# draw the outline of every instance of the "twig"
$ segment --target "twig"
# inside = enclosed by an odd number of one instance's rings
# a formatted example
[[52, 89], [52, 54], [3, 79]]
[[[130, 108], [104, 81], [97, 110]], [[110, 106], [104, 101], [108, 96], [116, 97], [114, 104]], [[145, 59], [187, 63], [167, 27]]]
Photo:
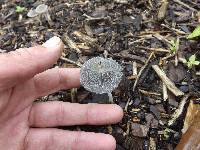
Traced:
[[145, 64], [140, 70], [137, 76], [133, 86], [133, 92], [134, 92], [137, 85], [137, 83], [143, 71], [147, 66], [150, 60], [154, 54], [154, 52], [152, 52], [147, 60]]
[[158, 17], [158, 20], [163, 20], [165, 17], [168, 6], [168, 4], [169, 2], [165, 0], [165, 2], [164, 0], [160, 8], [159, 9], [157, 17]]
[[196, 75], [199, 76], [200, 76], [200, 72], [196, 72]]
[[91, 44], [95, 44], [93, 43], [97, 42], [97, 39], [89, 37], [89, 36], [82, 33], [78, 31], [75, 31], [72, 33], [80, 39], [87, 43]]
[[125, 106], [125, 110], [127, 113], [128, 109], [128, 106], [131, 100], [129, 97], [128, 100]]
[[172, 0], [175, 2], [183, 6], [188, 8], [189, 9], [193, 11], [197, 11], [197, 10], [193, 8], [179, 0]]
[[148, 50], [156, 52], [164, 52], [168, 53], [170, 51], [165, 49], [159, 48], [149, 48], [141, 46], [137, 46], [137, 48]]
[[133, 74], [127, 78], [130, 80], [132, 80], [136, 78], [137, 76], [137, 63], [134, 61], [132, 65], [132, 70]]
[[75, 50], [78, 52], [76, 53], [81, 53], [81, 51], [78, 47], [75, 42], [74, 42], [69, 38], [67, 34], [64, 34], [62, 38], [64, 43], [70, 47], [70, 48]]
[[161, 79], [162, 81], [167, 87], [175, 96], [179, 96], [184, 95], [184, 93], [178, 89], [175, 85], [166, 75], [159, 67], [158, 65], [153, 65], [152, 67]]
[[163, 101], [166, 101], [168, 98], [167, 88], [165, 84], [163, 82]]
[[154, 37], [163, 42], [163, 41], [167, 43], [167, 44], [171, 44], [171, 42], [170, 41], [166, 39], [167, 38], [163, 36], [158, 33], [154, 34], [153, 37]]
[[74, 64], [80, 67], [82, 67], [82, 64], [78, 63], [67, 58], [61, 57], [60, 58], [60, 59], [72, 64]]
[[187, 100], [188, 99], [190, 95], [188, 94], [184, 96], [181, 101], [178, 107], [174, 113], [172, 114], [172, 118], [168, 121], [168, 125], [170, 126], [174, 124], [177, 119], [178, 118], [179, 118], [182, 113]]
[[71, 101], [72, 103], [76, 103], [77, 101], [77, 88], [72, 88], [70, 93], [71, 97]]
[[137, 64], [134, 60], [133, 64], [133, 68], [132, 71], [133, 69], [133, 74], [131, 75], [136, 76], [137, 76]]
[[175, 56], [175, 54], [171, 54], [167, 56], [162, 58], [161, 60], [163, 61], [173, 57]]
[[159, 93], [146, 91], [141, 89], [138, 90], [143, 94], [146, 95], [150, 96], [148, 95], [161, 96], [161, 94]]
[[186, 35], [187, 33], [184, 32], [174, 28], [171, 28], [164, 24], [162, 24], [160, 25], [170, 30], [180, 34]]

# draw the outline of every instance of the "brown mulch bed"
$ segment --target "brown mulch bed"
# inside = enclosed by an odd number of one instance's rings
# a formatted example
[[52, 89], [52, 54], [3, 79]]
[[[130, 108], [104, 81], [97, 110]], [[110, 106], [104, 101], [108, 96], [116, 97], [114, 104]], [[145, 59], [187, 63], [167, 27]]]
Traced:
[[[119, 105], [124, 109], [124, 118], [120, 123], [108, 126], [84, 126], [70, 127], [71, 130], [79, 130], [108, 133], [113, 135], [116, 139], [117, 143], [117, 150], [135, 150], [156, 149], [160, 150], [167, 149], [174, 149], [179, 142], [182, 134], [181, 129], [182, 129], [189, 101], [193, 100], [199, 104], [200, 90], [200, 78], [199, 76], [200, 66], [195, 66], [189, 69], [178, 58], [188, 58], [195, 53], [198, 61], [200, 58], [200, 46], [199, 39], [189, 40], [185, 37], [196, 28], [200, 23], [200, 13], [196, 10], [200, 10], [200, 2], [197, 0], [182, 0], [182, 3], [176, 0], [169, 1], [153, 0], [79, 0], [62, 0], [58, 1], [50, 0], [45, 0], [45, 4], [49, 6], [49, 12], [52, 22], [49, 23], [44, 17], [38, 18], [31, 18], [27, 17], [27, 12], [39, 5], [42, 1], [36, 0], [23, 1], [21, 0], [5, 0], [0, 2], [0, 53], [7, 52], [22, 47], [28, 47], [42, 43], [55, 35], [61, 37], [65, 45], [65, 49], [60, 60], [54, 65], [61, 67], [78, 67], [90, 58], [97, 56], [110, 57], [118, 61], [124, 68], [124, 76], [122, 81], [117, 89], [113, 93], [114, 102]], [[64, 91], [60, 91], [49, 96], [41, 98], [42, 101], [53, 100], [67, 101], [82, 103], [108, 103], [108, 98], [107, 94], [100, 95], [89, 92], [82, 88]], [[183, 94], [177, 95], [171, 90], [167, 89], [160, 77], [152, 67], [152, 65], [157, 65]], [[171, 39], [179, 39], [179, 45], [176, 54], [172, 54], [169, 47]], [[174, 117], [174, 112], [181, 107], [179, 105], [186, 99], [180, 115]], [[16, 6], [24, 6], [27, 10], [20, 13], [16, 13]]]

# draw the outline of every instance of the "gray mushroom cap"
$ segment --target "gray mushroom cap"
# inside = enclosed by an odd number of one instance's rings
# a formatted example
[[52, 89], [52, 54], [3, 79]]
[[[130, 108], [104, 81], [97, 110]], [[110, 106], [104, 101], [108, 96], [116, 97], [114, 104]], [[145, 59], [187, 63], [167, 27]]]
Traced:
[[44, 13], [48, 11], [48, 6], [44, 4], [41, 4], [37, 6], [36, 9], [35, 8], [36, 13], [40, 14]]
[[100, 94], [105, 93], [110, 93], [117, 87], [121, 80], [123, 75], [122, 71], [123, 69], [121, 65], [120, 65], [114, 60], [110, 58], [106, 59], [106, 58], [99, 57], [95, 57], [91, 59], [90, 59], [84, 63], [81, 69], [81, 74], [80, 81], [82, 86], [88, 91]]
[[27, 14], [28, 17], [32, 18], [37, 16], [39, 14], [35, 12], [37, 11], [31, 9]]

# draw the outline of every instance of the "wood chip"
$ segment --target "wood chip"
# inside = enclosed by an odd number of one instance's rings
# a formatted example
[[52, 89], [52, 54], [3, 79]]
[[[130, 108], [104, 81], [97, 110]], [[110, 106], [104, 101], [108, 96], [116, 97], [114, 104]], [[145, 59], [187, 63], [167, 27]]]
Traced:
[[160, 48], [150, 48], [141, 46], [137, 46], [137, 48], [139, 48], [151, 51], [156, 52], [162, 52], [169, 53], [170, 51], [166, 49]]
[[165, 102], [168, 98], [167, 88], [165, 84], [163, 82], [163, 99]]
[[137, 62], [134, 61], [133, 64], [133, 74], [131, 75], [136, 76], [137, 76]]
[[196, 75], [199, 76], [200, 76], [200, 72], [196, 72]]
[[190, 100], [190, 103], [187, 109], [186, 117], [185, 118], [184, 125], [182, 131], [183, 135], [184, 134], [195, 120], [197, 116], [198, 113], [200, 116], [200, 105], [198, 104], [194, 104], [194, 101], [192, 100]]
[[170, 126], [173, 125], [180, 116], [182, 113], [187, 100], [188, 99], [190, 95], [188, 94], [184, 96], [181, 101], [178, 107], [174, 113], [173, 113], [171, 118], [168, 122], [169, 127]]
[[193, 11], [197, 11], [197, 10], [191, 7], [183, 2], [179, 0], [172, 0], [175, 2]]
[[77, 53], [81, 53], [81, 50], [80, 50], [75, 42], [71, 40], [67, 34], [64, 34], [62, 38], [64, 43], [65, 44], [69, 46], [71, 50], [72, 49], [76, 50]]
[[149, 62], [154, 54], [154, 52], [151, 52], [151, 53], [144, 66], [142, 66], [137, 76], [133, 86], [133, 92], [134, 92], [137, 85], [139, 79], [143, 71], [147, 66], [149, 63]]
[[85, 44], [89, 43], [87, 44], [93, 44], [98, 41], [96, 40], [98, 39], [92, 38], [89, 36], [78, 31], [74, 31], [73, 34], [79, 38], [81, 40], [85, 42], [87, 43]]
[[158, 16], [158, 20], [163, 20], [165, 18], [167, 7], [168, 9], [168, 4], [169, 2], [165, 0], [162, 4], [160, 8], [159, 7]]
[[124, 4], [128, 4], [128, 0], [113, 0], [117, 3]]
[[159, 67], [158, 65], [153, 65], [152, 67], [161, 79], [162, 81], [167, 87], [175, 96], [179, 96], [184, 95], [184, 93], [178, 89], [175, 85], [166, 75]]

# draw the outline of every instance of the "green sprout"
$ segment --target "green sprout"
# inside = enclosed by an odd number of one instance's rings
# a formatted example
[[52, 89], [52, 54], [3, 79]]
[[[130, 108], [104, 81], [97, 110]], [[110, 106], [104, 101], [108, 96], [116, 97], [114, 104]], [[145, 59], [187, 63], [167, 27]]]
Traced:
[[163, 135], [166, 140], [169, 138], [170, 134], [170, 130], [171, 129], [167, 128], [164, 130], [164, 134]]
[[200, 26], [197, 26], [194, 30], [193, 32], [188, 35], [187, 39], [192, 39], [200, 36]]
[[18, 13], [21, 13], [27, 10], [25, 7], [17, 6], [16, 5], [16, 10], [14, 10]]
[[191, 55], [188, 60], [184, 59], [183, 58], [183, 63], [186, 64], [189, 69], [193, 69], [191, 68], [195, 65], [199, 65], [200, 63], [200, 61], [196, 60], [196, 55], [194, 54], [195, 55]]
[[177, 53], [179, 45], [179, 38], [175, 39], [177, 40], [174, 39], [170, 41], [170, 49], [171, 53], [175, 54], [176, 53]]

